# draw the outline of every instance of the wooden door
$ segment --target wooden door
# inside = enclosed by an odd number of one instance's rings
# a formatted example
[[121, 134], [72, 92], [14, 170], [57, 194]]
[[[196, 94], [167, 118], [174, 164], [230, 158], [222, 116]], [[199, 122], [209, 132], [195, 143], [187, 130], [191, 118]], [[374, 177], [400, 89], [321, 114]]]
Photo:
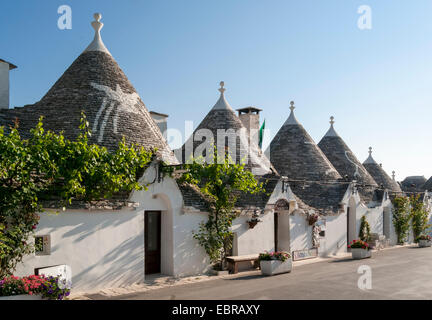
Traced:
[[145, 274], [161, 273], [161, 211], [146, 211], [145, 214]]

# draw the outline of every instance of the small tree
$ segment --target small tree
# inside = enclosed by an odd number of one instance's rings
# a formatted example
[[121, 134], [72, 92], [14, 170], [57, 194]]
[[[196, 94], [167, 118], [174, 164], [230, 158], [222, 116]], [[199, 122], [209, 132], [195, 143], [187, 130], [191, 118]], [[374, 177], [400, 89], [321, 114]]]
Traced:
[[410, 213], [409, 202], [409, 198], [402, 196], [397, 196], [393, 201], [394, 208], [393, 217], [393, 222], [397, 236], [397, 242], [402, 243], [406, 241], [410, 227], [410, 220], [411, 218]]
[[428, 223], [429, 217], [428, 211], [425, 209], [425, 205], [422, 198], [420, 194], [418, 195], [414, 195], [410, 196], [410, 206], [412, 226], [415, 242], [417, 242], [417, 238], [425, 232], [430, 226]]
[[55, 198], [65, 205], [74, 199], [87, 200], [98, 199], [108, 197], [119, 191], [127, 191], [146, 188], [137, 182], [137, 175], [150, 161], [153, 153], [133, 145], [128, 147], [123, 140], [116, 152], [110, 153], [103, 147], [88, 144], [89, 133], [87, 120], [83, 114], [80, 127], [81, 133], [75, 141], [66, 140], [63, 135], [44, 130], [42, 124], [42, 118], [32, 131], [29, 140], [22, 139], [18, 131], [17, 123], [7, 135], [2, 127], [0, 127], [0, 279], [11, 274], [25, 255], [30, 253], [35, 249], [28, 241], [37, 225], [39, 218], [38, 213], [42, 211], [41, 200]]
[[236, 216], [234, 209], [237, 200], [241, 193], [250, 194], [254, 194], [264, 191], [262, 183], [259, 183], [251, 172], [244, 168], [244, 164], [235, 164], [227, 155], [224, 160], [219, 158], [216, 148], [212, 164], [207, 164], [200, 160], [194, 160], [190, 163], [185, 165], [186, 171], [179, 180], [180, 182], [187, 183], [198, 186], [200, 190], [207, 198], [209, 205], [209, 211], [208, 220], [200, 224], [198, 230], [194, 232], [194, 237], [204, 249], [213, 263], [219, 263], [222, 270], [224, 269], [224, 264], [228, 251], [232, 246], [232, 231], [230, 230], [233, 221]]
[[361, 220], [359, 236], [360, 240], [364, 241], [365, 242], [369, 242], [370, 240], [370, 226], [366, 218], [366, 216], [362, 216]]

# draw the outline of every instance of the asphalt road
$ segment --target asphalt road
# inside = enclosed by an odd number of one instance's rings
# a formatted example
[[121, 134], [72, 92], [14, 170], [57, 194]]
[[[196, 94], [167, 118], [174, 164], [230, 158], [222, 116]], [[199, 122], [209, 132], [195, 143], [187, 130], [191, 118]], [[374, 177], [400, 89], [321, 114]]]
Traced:
[[[231, 299], [330, 299], [432, 299], [432, 248], [405, 247], [377, 252], [374, 252], [372, 258], [361, 260], [344, 259], [321, 262], [295, 267], [291, 273], [267, 277], [263, 276], [258, 272], [244, 276], [240, 275], [234, 278], [225, 278], [152, 290], [145, 292], [118, 296], [112, 299], [121, 299], [142, 300], [147, 299], [162, 300], [193, 300], [208, 299], [212, 300]], [[358, 286], [358, 280], [363, 275], [358, 273], [358, 268], [363, 265], [369, 266], [371, 271], [372, 289], [361, 290]]]

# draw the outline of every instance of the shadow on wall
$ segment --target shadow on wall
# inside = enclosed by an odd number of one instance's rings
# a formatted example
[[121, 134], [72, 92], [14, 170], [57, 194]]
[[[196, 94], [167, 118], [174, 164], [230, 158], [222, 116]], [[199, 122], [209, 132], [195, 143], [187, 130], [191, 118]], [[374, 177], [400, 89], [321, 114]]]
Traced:
[[310, 249], [312, 246], [311, 231], [312, 227], [308, 223], [305, 216], [296, 214], [290, 216], [290, 228], [289, 232], [290, 236], [290, 246], [291, 251]]
[[[77, 288], [90, 288], [87, 283], [99, 283], [106, 287], [107, 285], [115, 287], [130, 284], [136, 282], [140, 282], [144, 281], [144, 231], [135, 237], [122, 242], [118, 247], [104, 255], [100, 260], [90, 266], [89, 266], [73, 276], [73, 286]], [[102, 276], [101, 274], [101, 270], [105, 270]]]
[[[205, 273], [210, 267], [210, 261], [204, 249], [199, 244], [197, 240], [193, 238], [193, 232], [190, 230], [181, 229], [180, 231], [178, 227], [174, 227], [174, 233], [177, 239], [182, 239], [180, 243], [176, 244], [174, 252], [174, 276], [180, 276], [195, 275]], [[198, 226], [194, 229], [194, 230], [198, 229]]]
[[[76, 225], [74, 229], [71, 230], [64, 234], [64, 238], [71, 237], [76, 236], [74, 235], [78, 235], [80, 236], [76, 238], [75, 237], [74, 242], [79, 242], [84, 240], [89, 236], [93, 234], [95, 230], [102, 229], [111, 228], [119, 226], [124, 223], [128, 222], [128, 220], [122, 219], [119, 217], [120, 218], [113, 221], [112, 219], [106, 220], [102, 222], [97, 222], [97, 225], [96, 225], [91, 229], [88, 228], [89, 224], [89, 222], [91, 223], [93, 221], [87, 221], [78, 225]], [[117, 214], [121, 215], [121, 213]], [[112, 213], [115, 214], [117, 213]]]
[[53, 244], [50, 256], [32, 257], [23, 265], [35, 267], [47, 265], [66, 264], [72, 266], [73, 288], [80, 291], [84, 290], [131, 284], [135, 282], [144, 281], [144, 231], [142, 219], [142, 212], [132, 211], [130, 212], [65, 212], [58, 215], [42, 215], [37, 232], [52, 235]]
[[[348, 251], [347, 250], [347, 236], [345, 232], [342, 236], [339, 237], [334, 246], [335, 247], [331, 249], [327, 249], [327, 254], [336, 255], [339, 253]], [[338, 248], [338, 244], [343, 244], [339, 247]]]

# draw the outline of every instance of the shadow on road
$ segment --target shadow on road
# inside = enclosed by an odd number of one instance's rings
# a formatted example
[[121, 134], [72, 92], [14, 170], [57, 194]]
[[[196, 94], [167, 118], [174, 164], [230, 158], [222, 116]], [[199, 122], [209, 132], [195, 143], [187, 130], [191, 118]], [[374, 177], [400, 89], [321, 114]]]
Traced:
[[228, 281], [235, 280], [252, 280], [257, 279], [264, 278], [267, 276], [259, 275], [248, 275], [250, 276], [246, 276], [234, 278], [231, 278], [223, 279]]
[[343, 258], [345, 259], [341, 259], [333, 260], [329, 261], [329, 263], [340, 263], [347, 262], [351, 262], [356, 261], [351, 258]]

